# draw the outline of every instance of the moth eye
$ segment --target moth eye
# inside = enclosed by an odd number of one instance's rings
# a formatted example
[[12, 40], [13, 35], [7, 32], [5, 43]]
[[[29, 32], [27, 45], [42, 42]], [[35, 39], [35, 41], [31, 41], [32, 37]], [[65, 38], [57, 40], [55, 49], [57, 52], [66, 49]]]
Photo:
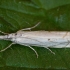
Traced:
[[50, 39], [47, 40], [50, 41]]
[[14, 34], [17, 35], [17, 33]]

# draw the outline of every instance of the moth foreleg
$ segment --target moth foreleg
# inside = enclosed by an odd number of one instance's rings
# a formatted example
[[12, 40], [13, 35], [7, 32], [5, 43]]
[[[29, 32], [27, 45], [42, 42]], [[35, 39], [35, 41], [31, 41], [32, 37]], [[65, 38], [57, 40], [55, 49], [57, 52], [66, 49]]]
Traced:
[[16, 43], [11, 43], [10, 45], [5, 48], [1, 50], [0, 51], [1, 52], [5, 51], [6, 50], [12, 46], [12, 45]]
[[29, 28], [27, 28], [19, 30], [19, 31], [30, 30], [36, 27], [41, 23], [39, 21], [37, 24]]
[[6, 33], [2, 31], [0, 31], [0, 33], [4, 34], [8, 34], [10, 33]]

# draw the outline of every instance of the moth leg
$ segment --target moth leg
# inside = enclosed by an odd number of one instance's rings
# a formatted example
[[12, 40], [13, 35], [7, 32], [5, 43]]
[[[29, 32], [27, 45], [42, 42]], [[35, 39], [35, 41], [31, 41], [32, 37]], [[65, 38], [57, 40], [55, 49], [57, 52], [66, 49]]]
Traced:
[[12, 45], [16, 43], [11, 43], [10, 45], [5, 48], [1, 50], [0, 51], [1, 52], [5, 51], [6, 50], [12, 46]]
[[27, 28], [19, 30], [20, 31], [21, 31], [24, 30], [22, 31], [26, 30], [30, 30], [36, 27], [41, 23], [39, 21], [37, 24], [29, 28]]
[[47, 47], [46, 49], [48, 49], [51, 53], [55, 55], [55, 53]]
[[0, 33], [5, 34], [9, 34], [2, 31], [0, 31]]
[[38, 59], [38, 54], [36, 50], [30, 46], [27, 46], [34, 51]]

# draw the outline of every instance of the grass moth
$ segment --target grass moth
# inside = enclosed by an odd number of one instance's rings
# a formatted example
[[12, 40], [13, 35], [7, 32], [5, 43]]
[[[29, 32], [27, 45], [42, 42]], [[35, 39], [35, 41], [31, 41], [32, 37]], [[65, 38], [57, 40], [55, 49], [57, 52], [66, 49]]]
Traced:
[[42, 47], [46, 48], [54, 54], [56, 54], [50, 50], [49, 47], [52, 48], [70, 48], [70, 32], [65, 31], [61, 32], [63, 31], [30, 31], [31, 29], [36, 27], [39, 23], [38, 24], [30, 28], [28, 28], [22, 29], [18, 31], [15, 33], [7, 34], [1, 31], [0, 32], [4, 33], [6, 35], [2, 35], [1, 34], [0, 39], [7, 40], [13, 41], [12, 42], [9, 46], [4, 49], [3, 48], [0, 52], [2, 52], [9, 48], [10, 47], [12, 46], [10, 45], [17, 44], [18, 44], [30, 47], [36, 54], [38, 59], [38, 54], [35, 49], [30, 46], [33, 46]]

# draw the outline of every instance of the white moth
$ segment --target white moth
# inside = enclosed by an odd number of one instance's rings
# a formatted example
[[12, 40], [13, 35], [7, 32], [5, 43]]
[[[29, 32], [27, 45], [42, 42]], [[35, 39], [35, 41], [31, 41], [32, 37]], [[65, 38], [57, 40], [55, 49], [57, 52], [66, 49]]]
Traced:
[[[50, 50], [49, 47], [52, 48], [64, 48], [64, 47], [68, 48], [69, 47], [70, 49], [70, 32], [66, 32], [54, 31], [23, 31], [25, 30], [29, 30], [36, 27], [38, 24], [33, 27], [24, 29], [23, 29], [15, 33], [13, 33], [5, 35], [0, 36], [0, 39], [7, 40], [9, 40], [13, 42], [14, 43], [12, 43], [7, 47], [4, 49], [0, 51], [1, 52], [5, 51], [7, 49], [13, 44], [18, 44], [30, 47], [36, 54], [38, 59], [38, 54], [35, 49], [30, 46], [32, 46], [43, 47], [49, 49], [54, 55], [55, 53]], [[3, 31], [2, 33], [4, 33]]]

